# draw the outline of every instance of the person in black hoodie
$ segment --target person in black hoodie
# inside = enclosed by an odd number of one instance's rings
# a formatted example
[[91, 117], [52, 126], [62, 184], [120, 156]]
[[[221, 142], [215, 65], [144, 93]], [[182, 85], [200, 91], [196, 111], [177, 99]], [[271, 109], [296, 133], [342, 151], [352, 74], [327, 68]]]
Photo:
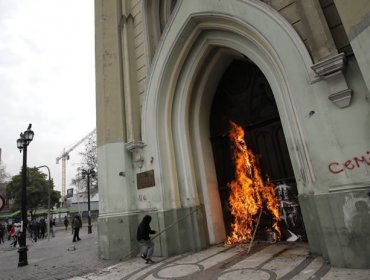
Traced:
[[154, 261], [150, 259], [152, 255], [154, 250], [154, 244], [151, 240], [149, 236], [150, 234], [154, 234], [157, 232], [150, 228], [150, 223], [152, 219], [151, 215], [146, 215], [141, 222], [138, 227], [137, 232], [137, 239], [141, 244], [145, 245], [145, 250], [141, 257], [146, 260], [146, 264], [154, 263]]

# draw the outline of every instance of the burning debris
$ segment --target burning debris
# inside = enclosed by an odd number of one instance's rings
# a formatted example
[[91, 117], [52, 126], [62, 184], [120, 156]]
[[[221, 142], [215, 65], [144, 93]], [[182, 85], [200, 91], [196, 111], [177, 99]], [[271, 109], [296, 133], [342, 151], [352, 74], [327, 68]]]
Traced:
[[264, 183], [260, 174], [260, 170], [254, 154], [248, 148], [244, 138], [244, 130], [234, 122], [230, 122], [231, 126], [229, 137], [233, 144], [233, 158], [235, 165], [235, 179], [228, 184], [230, 190], [229, 203], [234, 220], [231, 226], [232, 230], [231, 234], [227, 237], [226, 244], [230, 244], [244, 242], [252, 240], [258, 221], [261, 215], [262, 211], [267, 211], [272, 215], [273, 223], [271, 230], [274, 234], [275, 241], [280, 239], [281, 233], [277, 223], [281, 220], [280, 211], [280, 203], [276, 195], [274, 186], [271, 182]]

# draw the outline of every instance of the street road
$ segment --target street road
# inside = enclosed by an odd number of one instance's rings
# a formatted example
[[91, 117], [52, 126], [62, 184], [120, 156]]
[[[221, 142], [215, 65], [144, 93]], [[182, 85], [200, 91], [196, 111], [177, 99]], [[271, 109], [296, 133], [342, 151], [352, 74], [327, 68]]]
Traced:
[[[0, 279], [3, 280], [31, 280], [66, 279], [92, 272], [98, 272], [104, 268], [112, 265], [118, 263], [118, 260], [98, 260], [97, 232], [96, 225], [92, 229], [92, 234], [87, 234], [87, 227], [85, 224], [80, 232], [81, 241], [72, 243], [72, 235], [70, 226], [66, 232], [64, 228], [58, 228], [55, 238], [39, 240], [36, 243], [27, 238], [28, 252], [28, 265], [23, 267], [17, 267], [19, 257], [18, 248], [10, 248], [10, 241], [5, 240], [5, 243], [0, 243]], [[73, 245], [75, 245], [75, 250], [73, 250]]]

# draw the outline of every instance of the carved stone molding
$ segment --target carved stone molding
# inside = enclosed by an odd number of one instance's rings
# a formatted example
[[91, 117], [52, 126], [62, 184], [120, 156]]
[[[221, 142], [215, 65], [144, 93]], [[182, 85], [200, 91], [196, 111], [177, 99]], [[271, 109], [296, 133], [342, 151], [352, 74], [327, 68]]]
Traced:
[[348, 86], [343, 73], [344, 73], [346, 64], [346, 58], [344, 52], [329, 58], [316, 64], [311, 67], [316, 74], [322, 79], [326, 80], [329, 87], [330, 93], [329, 98], [334, 104], [340, 108], [344, 108], [349, 106], [351, 101], [352, 95], [352, 90]]
[[271, 3], [272, 0], [260, 0], [263, 2], [267, 4], [268, 5], [272, 6]]
[[143, 167], [144, 159], [142, 156], [142, 150], [146, 145], [141, 141], [133, 141], [126, 144], [126, 149], [132, 153], [134, 166], [135, 166], [141, 169]]

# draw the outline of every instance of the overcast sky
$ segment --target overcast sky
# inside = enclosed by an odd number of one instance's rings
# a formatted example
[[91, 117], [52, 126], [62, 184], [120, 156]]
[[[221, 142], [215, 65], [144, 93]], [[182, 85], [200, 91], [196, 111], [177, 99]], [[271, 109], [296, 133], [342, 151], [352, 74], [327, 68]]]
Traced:
[[[22, 164], [22, 155], [16, 147], [16, 142], [20, 133], [27, 129], [28, 124], [32, 122], [32, 129], [35, 134], [34, 139], [28, 147], [28, 167], [44, 165], [48, 165], [57, 190], [61, 190], [62, 163], [56, 164], [56, 157], [60, 156], [64, 148], [70, 147], [94, 129], [96, 124], [95, 107], [94, 15], [94, 0], [0, 0], [0, 147], [2, 151], [2, 163], [11, 176], [19, 174]], [[84, 143], [70, 154], [71, 158], [67, 166], [67, 190], [75, 173], [76, 165], [80, 161], [78, 152], [83, 149]], [[45, 168], [43, 172], [48, 173]]]

